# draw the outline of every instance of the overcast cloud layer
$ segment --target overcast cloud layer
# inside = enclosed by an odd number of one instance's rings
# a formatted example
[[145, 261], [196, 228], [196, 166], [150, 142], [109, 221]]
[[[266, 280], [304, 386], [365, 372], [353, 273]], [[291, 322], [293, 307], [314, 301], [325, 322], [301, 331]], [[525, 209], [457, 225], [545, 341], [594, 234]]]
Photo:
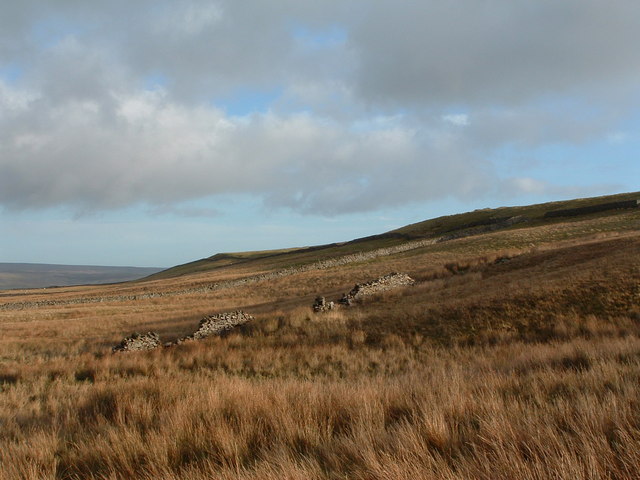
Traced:
[[504, 173], [494, 158], [507, 147], [521, 156], [535, 156], [536, 149], [556, 145], [577, 145], [622, 135], [617, 129], [637, 111], [640, 87], [640, 2], [583, 0], [389, 1], [303, 1], [124, 1], [25, 0], [3, 4], [0, 19], [0, 206], [12, 210], [66, 206], [80, 212], [145, 204], [176, 213], [181, 202], [224, 194], [245, 194], [261, 198], [265, 205], [324, 215], [371, 210], [438, 198], [504, 195], [572, 189], [571, 178], [558, 181]]

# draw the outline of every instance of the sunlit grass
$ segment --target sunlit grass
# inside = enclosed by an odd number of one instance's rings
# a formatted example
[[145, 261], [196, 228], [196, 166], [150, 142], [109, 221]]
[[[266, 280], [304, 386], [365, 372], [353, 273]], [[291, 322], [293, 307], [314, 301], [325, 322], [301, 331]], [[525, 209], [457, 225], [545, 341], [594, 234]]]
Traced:
[[[635, 213], [600, 219], [471, 237], [361, 263], [294, 274], [232, 288], [162, 297], [116, 300], [113, 296], [175, 290], [254, 273], [245, 266], [182, 278], [100, 287], [78, 287], [3, 296], [2, 303], [52, 299], [54, 305], [0, 310], [0, 479], [8, 479], [413, 479], [636, 479], [640, 466], [640, 236], [627, 224], [616, 233], [621, 218], [636, 222]], [[238, 309], [251, 313], [257, 320], [226, 336], [143, 353], [112, 355], [109, 348], [133, 331], [156, 330], [165, 341], [191, 333], [205, 314]], [[391, 271], [407, 272], [418, 284], [368, 297], [354, 306], [314, 315], [309, 307], [318, 293], [334, 301], [357, 282], [370, 280]], [[79, 304], [55, 304], [56, 300], [103, 296], [107, 301]]]

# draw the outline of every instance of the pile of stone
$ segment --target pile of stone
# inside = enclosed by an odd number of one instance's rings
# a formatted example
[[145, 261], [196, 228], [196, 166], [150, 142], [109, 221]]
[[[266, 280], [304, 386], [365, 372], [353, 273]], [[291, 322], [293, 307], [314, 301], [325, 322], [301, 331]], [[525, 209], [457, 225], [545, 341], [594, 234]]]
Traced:
[[[215, 315], [206, 316], [200, 321], [198, 329], [192, 334], [172, 342], [164, 343], [165, 348], [176, 345], [189, 340], [200, 340], [215, 335], [221, 335], [254, 319], [251, 315], [246, 314], [240, 310], [235, 312], [215, 314]], [[161, 345], [160, 338], [156, 332], [148, 332], [145, 334], [135, 333], [131, 336], [127, 337], [119, 344], [111, 349], [114, 352], [128, 352], [155, 349]]]
[[317, 297], [316, 297], [315, 301], [312, 307], [314, 312], [318, 313], [319, 312], [323, 312], [331, 310], [335, 307], [334, 301], [333, 303], [332, 301], [328, 302], [326, 301], [325, 297], [321, 296]]
[[198, 329], [192, 334], [177, 341], [176, 343], [180, 343], [186, 340], [196, 340], [203, 339], [210, 336], [223, 334], [255, 319], [251, 316], [241, 311], [223, 313], [207, 316], [200, 321]]
[[416, 282], [406, 274], [393, 272], [383, 276], [375, 280], [366, 283], [356, 284], [348, 294], [344, 294], [339, 301], [340, 304], [345, 305], [351, 305], [354, 300], [400, 287], [413, 285]]
[[157, 348], [160, 344], [160, 340], [159, 335], [155, 332], [148, 332], [144, 334], [135, 333], [130, 336], [125, 338], [117, 345], [112, 348], [112, 352], [125, 352], [149, 350]]

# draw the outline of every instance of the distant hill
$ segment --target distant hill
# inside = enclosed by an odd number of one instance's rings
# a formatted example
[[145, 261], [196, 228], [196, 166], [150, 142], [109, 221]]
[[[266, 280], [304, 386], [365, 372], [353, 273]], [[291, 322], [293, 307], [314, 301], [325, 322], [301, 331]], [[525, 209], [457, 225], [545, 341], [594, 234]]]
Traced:
[[405, 226], [388, 232], [343, 242], [316, 246], [249, 252], [219, 253], [210, 257], [169, 268], [151, 276], [149, 280], [164, 279], [207, 272], [241, 264], [267, 270], [300, 265], [358, 252], [364, 252], [386, 247], [394, 247], [413, 240], [429, 239], [450, 240], [501, 230], [513, 230], [565, 222], [577, 222], [588, 219], [611, 217], [626, 212], [640, 208], [640, 192], [630, 192], [613, 195], [576, 199], [523, 206], [518, 206], [480, 209], [470, 212], [440, 217]]
[[157, 268], [94, 266], [67, 265], [18, 263], [0, 263], [0, 290], [23, 288], [40, 288], [58, 286], [113, 283], [134, 280], [156, 273], [163, 269]]

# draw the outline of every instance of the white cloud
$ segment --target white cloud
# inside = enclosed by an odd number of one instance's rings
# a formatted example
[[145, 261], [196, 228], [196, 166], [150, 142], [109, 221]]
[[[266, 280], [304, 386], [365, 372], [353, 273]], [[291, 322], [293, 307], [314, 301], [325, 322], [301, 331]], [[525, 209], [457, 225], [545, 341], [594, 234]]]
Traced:
[[456, 126], [467, 126], [469, 123], [469, 118], [467, 114], [447, 114], [442, 117], [444, 121]]
[[420, 2], [402, 2], [380, 0], [363, 9], [363, 20], [356, 23], [349, 38], [352, 46], [358, 51], [357, 91], [368, 101], [391, 105], [424, 104], [446, 106], [452, 104], [483, 105], [516, 105], [557, 95], [611, 95], [613, 85], [626, 89], [640, 80], [640, 52], [634, 47], [640, 39], [640, 3], [629, 1], [611, 3], [597, 0], [534, 1], [491, 0], [480, 2], [427, 0]]
[[531, 178], [522, 177], [524, 178], [514, 178], [509, 181], [517, 191], [527, 194], [539, 194], [543, 193], [548, 189], [548, 185], [541, 181]]
[[201, 5], [188, 5], [186, 8], [173, 24], [188, 34], [193, 35], [200, 33], [206, 28], [212, 27], [222, 19], [223, 14], [222, 10], [218, 5], [212, 4], [205, 4]]
[[19, 111], [23, 111], [27, 109], [32, 102], [37, 99], [37, 95], [27, 90], [11, 87], [0, 79], [0, 118], [9, 114], [14, 114]]
[[[438, 132], [422, 130], [402, 117], [377, 117], [354, 125], [306, 113], [280, 114], [272, 112], [232, 118], [213, 106], [188, 106], [174, 101], [160, 89], [126, 94], [113, 92], [103, 104], [72, 99], [57, 105], [36, 104], [19, 116], [0, 123], [0, 130], [7, 131], [14, 142], [5, 144], [0, 162], [0, 202], [12, 208], [36, 208], [67, 204], [79, 209], [119, 208], [134, 203], [145, 203], [170, 211], [165, 205], [219, 194], [234, 193], [258, 195], [269, 205], [313, 213], [331, 214], [366, 210], [449, 194], [467, 194], [470, 181], [483, 192], [491, 188], [489, 183], [477, 184], [488, 164], [470, 160], [451, 142], [447, 147], [433, 140]], [[37, 115], [39, 119], [36, 127], [28, 120]]]
[[[17, 65], [21, 75], [13, 82], [0, 82], [0, 204], [6, 208], [38, 208], [67, 204], [78, 210], [116, 208], [140, 202], [179, 213], [167, 205], [229, 192], [257, 196], [269, 205], [322, 214], [369, 210], [450, 196], [467, 198], [502, 191], [511, 194], [549, 192], [524, 172], [509, 182], [500, 182], [490, 158], [506, 146], [523, 152], [547, 145], [586, 143], [617, 131], [634, 108], [640, 71], [639, 2], [606, 3], [595, 0], [556, 2], [493, 0], [485, 2], [408, 2], [349, 0], [260, 2], [140, 1], [53, 2], [28, 0], [8, 4], [0, 19], [0, 65]], [[218, 99], [240, 90], [283, 92], [263, 112], [234, 117], [213, 106]], [[150, 76], [164, 79], [151, 91], [145, 90]], [[623, 140], [614, 133], [608, 141]]]

